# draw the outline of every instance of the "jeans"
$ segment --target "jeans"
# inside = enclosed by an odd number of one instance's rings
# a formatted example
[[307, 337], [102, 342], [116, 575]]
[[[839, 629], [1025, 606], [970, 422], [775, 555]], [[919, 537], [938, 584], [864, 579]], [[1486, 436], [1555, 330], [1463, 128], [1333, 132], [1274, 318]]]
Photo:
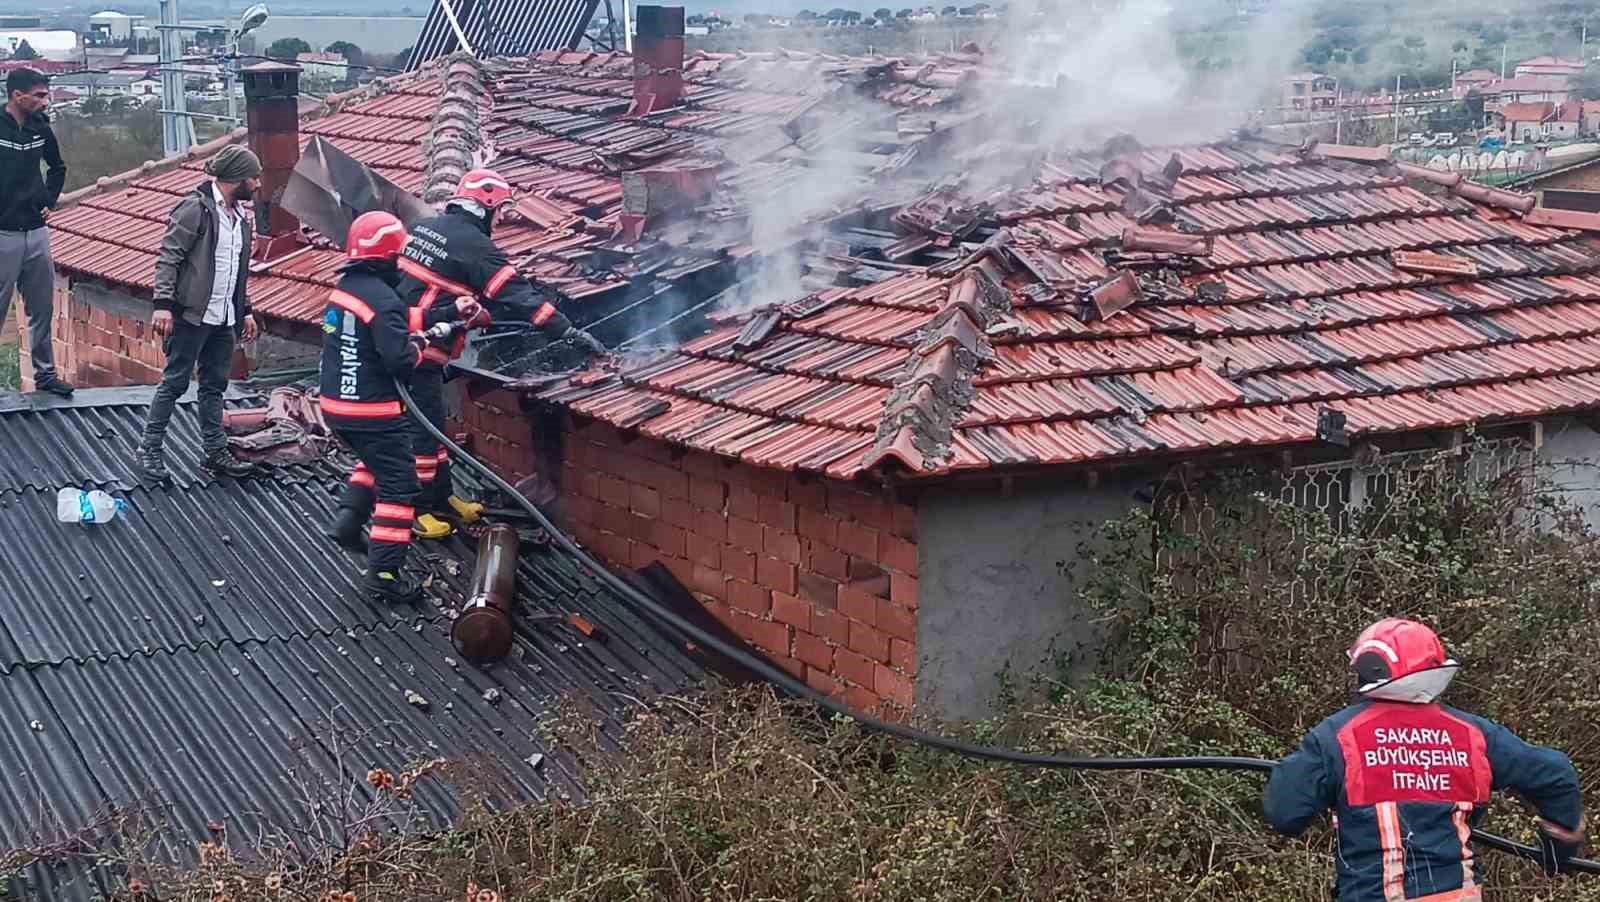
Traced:
[[173, 331], [163, 340], [166, 363], [162, 379], [150, 408], [140, 448], [147, 453], [160, 454], [168, 426], [177, 401], [188, 389], [193, 374], [198, 371], [198, 406], [203, 449], [208, 456], [226, 449], [227, 441], [223, 426], [223, 401], [236, 342], [236, 327], [196, 325], [185, 322], [180, 316], [174, 318]]
[[15, 293], [21, 293], [29, 320], [29, 346], [36, 382], [47, 381], [55, 375], [52, 339], [53, 293], [53, 265], [50, 253], [48, 228], [42, 227], [25, 232], [0, 231], [0, 323], [4, 323]]

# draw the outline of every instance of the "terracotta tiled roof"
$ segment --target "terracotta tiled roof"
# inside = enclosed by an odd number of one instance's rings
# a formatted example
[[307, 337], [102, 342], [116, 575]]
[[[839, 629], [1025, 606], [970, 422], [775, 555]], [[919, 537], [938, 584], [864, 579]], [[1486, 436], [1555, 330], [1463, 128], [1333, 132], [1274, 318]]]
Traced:
[[[646, 436], [778, 468], [823, 471], [842, 479], [893, 467], [917, 476], [1002, 467], [1084, 463], [1132, 456], [1314, 442], [1324, 410], [1344, 413], [1352, 435], [1441, 428], [1600, 405], [1600, 260], [1581, 233], [1525, 223], [1532, 199], [1404, 164], [1348, 162], [1369, 149], [1325, 147], [1303, 154], [1277, 146], [1243, 143], [1135, 153], [1108, 164], [1103, 156], [1054, 156], [1029, 188], [1010, 195], [964, 246], [967, 255], [953, 265], [910, 271], [866, 287], [831, 289], [726, 325], [663, 355], [625, 363], [616, 373], [586, 373], [545, 391], [544, 398]], [[1580, 214], [1568, 227], [1595, 228], [1600, 217]]]
[[1553, 102], [1543, 102], [1517, 103], [1506, 104], [1500, 112], [1506, 122], [1542, 122], [1554, 114], [1556, 106]]

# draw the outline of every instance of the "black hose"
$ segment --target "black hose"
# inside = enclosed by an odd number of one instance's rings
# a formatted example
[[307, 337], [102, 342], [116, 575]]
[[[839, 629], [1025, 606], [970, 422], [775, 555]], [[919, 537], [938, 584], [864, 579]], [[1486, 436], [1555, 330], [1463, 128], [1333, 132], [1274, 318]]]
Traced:
[[[542, 511], [490, 468], [466, 452], [420, 412], [402, 381], [396, 385], [410, 415], [450, 452], [451, 461], [464, 462], [526, 511], [556, 543], [599, 577], [606, 585], [648, 616], [760, 676], [789, 693], [805, 699], [833, 713], [849, 717], [866, 729], [973, 759], [1051, 769], [1116, 771], [1121, 770], [1151, 771], [1185, 769], [1245, 770], [1270, 773], [1276, 763], [1263, 759], [1240, 757], [1172, 757], [1144, 758], [1068, 757], [1033, 753], [951, 739], [859, 713], [809, 687], [762, 658], [706, 632], [619, 577], [587, 553], [544, 515]], [[1479, 845], [1543, 863], [1546, 857], [1540, 849], [1474, 829], [1471, 839]], [[1562, 860], [1561, 870], [1600, 875], [1600, 862], [1578, 859]]]

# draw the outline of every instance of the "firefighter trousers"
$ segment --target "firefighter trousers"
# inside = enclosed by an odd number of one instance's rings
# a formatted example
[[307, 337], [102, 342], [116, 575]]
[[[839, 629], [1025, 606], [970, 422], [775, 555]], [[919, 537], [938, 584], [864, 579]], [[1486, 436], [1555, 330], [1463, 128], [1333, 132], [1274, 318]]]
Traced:
[[[412, 436], [411, 447], [414, 457], [415, 474], [421, 489], [415, 503], [419, 513], [449, 512], [448, 500], [453, 493], [448, 453], [433, 436], [418, 423], [412, 422]], [[446, 428], [446, 408], [444, 390], [443, 366], [424, 364], [416, 369], [410, 381], [410, 389], [417, 409], [434, 425], [442, 431]]]
[[375, 572], [397, 572], [404, 563], [409, 549], [419, 487], [410, 449], [411, 421], [407, 416], [366, 422], [355, 425], [341, 423], [335, 418], [328, 418], [338, 437], [353, 449], [359, 460], [340, 503], [341, 515], [353, 514], [357, 524], [372, 520], [367, 568]]

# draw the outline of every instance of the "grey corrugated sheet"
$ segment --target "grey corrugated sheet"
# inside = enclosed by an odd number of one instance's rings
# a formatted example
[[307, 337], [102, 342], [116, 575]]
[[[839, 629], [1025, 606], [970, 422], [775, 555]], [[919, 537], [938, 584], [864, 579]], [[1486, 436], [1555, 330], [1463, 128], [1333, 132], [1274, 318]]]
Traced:
[[[0, 673], [0, 840], [7, 848], [29, 844], [36, 828], [75, 831], [108, 807], [146, 802], [170, 825], [151, 854], [187, 862], [212, 821], [225, 822], [239, 853], [244, 837], [305, 822], [306, 786], [368, 798], [363, 776], [371, 765], [397, 769], [435, 755], [465, 762], [499, 805], [581, 792], [573, 762], [547, 748], [539, 724], [565, 699], [576, 699], [595, 716], [605, 735], [617, 737], [630, 710], [666, 692], [694, 687], [704, 674], [674, 643], [653, 629], [564, 554], [530, 543], [518, 572], [521, 613], [581, 611], [608, 640], [595, 644], [567, 626], [520, 621], [512, 657], [487, 671], [450, 661], [449, 610], [472, 572], [473, 544], [464, 538], [418, 546], [435, 577], [433, 602], [415, 609], [385, 609], [364, 600], [357, 592], [358, 564], [318, 535], [340, 485], [330, 474], [303, 468], [296, 480], [261, 479], [120, 492], [130, 508], [109, 524], [85, 526], [54, 521], [55, 485], [0, 490]], [[73, 444], [63, 435], [142, 414], [142, 407], [94, 404], [41, 413], [0, 409], [0, 433], [9, 438], [15, 417], [32, 417], [32, 441], [16, 457]], [[19, 899], [87, 899], [122, 879], [79, 859], [62, 866], [35, 865], [10, 892]], [[116, 447], [87, 443], [50, 469], [15, 461], [70, 484], [114, 470]], [[447, 823], [459, 810], [449, 789], [427, 781], [417, 795], [429, 823]], [[407, 691], [428, 699], [426, 708], [407, 703]], [[482, 699], [490, 687], [502, 695], [497, 705]]]
[[[599, 4], [599, 0], [451, 0], [467, 39], [480, 56], [525, 56], [546, 50], [576, 48]], [[429, 61], [456, 51], [460, 44], [439, 2], [434, 2], [407, 64], [407, 70], [415, 70]], [[489, 48], [488, 25], [491, 18], [498, 33], [493, 48]]]

